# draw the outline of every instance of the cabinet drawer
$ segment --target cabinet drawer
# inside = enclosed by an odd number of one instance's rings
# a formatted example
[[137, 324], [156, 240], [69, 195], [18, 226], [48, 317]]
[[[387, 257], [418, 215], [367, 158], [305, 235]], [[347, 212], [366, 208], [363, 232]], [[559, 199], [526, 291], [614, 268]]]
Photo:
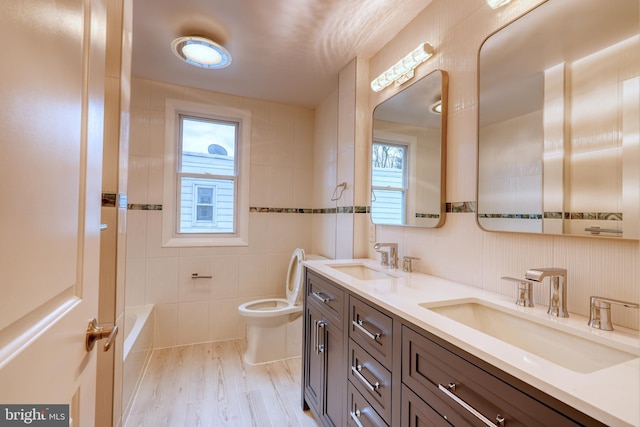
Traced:
[[387, 368], [391, 369], [392, 364], [393, 330], [393, 319], [351, 295], [350, 302], [349, 336]]
[[381, 417], [388, 423], [390, 423], [391, 415], [391, 390], [392, 392], [391, 372], [355, 343], [350, 340], [349, 345], [349, 358], [350, 362], [349, 373], [349, 380], [360, 392]]
[[[402, 341], [403, 362], [402, 381], [417, 394], [421, 396], [442, 415], [450, 420], [455, 418], [454, 413], [457, 413], [471, 424], [476, 424], [480, 419], [469, 410], [464, 405], [471, 407], [490, 422], [497, 424], [496, 420], [503, 418], [505, 426], [555, 426], [577, 426], [578, 424], [547, 406], [423, 336], [404, 326]], [[437, 395], [441, 402], [427, 397]]]
[[338, 325], [342, 325], [343, 313], [345, 306], [345, 295], [344, 291], [320, 276], [308, 270], [307, 269], [306, 282], [306, 294], [307, 300], [317, 303], [318, 306], [335, 320]]
[[[447, 427], [453, 426], [430, 406], [404, 385], [402, 385], [402, 417], [400, 427], [417, 427], [424, 426]], [[457, 426], [463, 425], [461, 424], [454, 424]]]
[[361, 394], [351, 383], [348, 383], [349, 411], [347, 418], [348, 420], [347, 424], [351, 427], [387, 427], [386, 423]]

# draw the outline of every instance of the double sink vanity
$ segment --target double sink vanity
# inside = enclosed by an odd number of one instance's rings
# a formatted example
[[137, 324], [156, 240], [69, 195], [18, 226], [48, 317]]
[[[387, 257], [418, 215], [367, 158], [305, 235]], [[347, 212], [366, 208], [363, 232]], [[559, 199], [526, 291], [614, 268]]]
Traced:
[[546, 306], [527, 307], [515, 304], [511, 298], [433, 276], [383, 267], [373, 259], [306, 261], [306, 270], [302, 403], [312, 409], [317, 419], [325, 426], [408, 426], [427, 425], [552, 426], [579, 425], [640, 426], [640, 341], [637, 331], [616, 326], [614, 332], [590, 328], [587, 318], [571, 313], [570, 318], [548, 315]]

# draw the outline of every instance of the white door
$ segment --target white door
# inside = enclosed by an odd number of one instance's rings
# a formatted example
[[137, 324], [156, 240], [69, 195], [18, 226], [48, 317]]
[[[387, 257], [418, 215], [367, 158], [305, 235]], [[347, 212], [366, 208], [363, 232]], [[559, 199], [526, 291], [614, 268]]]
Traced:
[[39, 405], [70, 404], [73, 426], [94, 424], [95, 398], [96, 352], [101, 350], [100, 341], [90, 353], [85, 348], [85, 335], [89, 319], [97, 316], [103, 117], [106, 0], [0, 0], [0, 174], [0, 405], [8, 404]]

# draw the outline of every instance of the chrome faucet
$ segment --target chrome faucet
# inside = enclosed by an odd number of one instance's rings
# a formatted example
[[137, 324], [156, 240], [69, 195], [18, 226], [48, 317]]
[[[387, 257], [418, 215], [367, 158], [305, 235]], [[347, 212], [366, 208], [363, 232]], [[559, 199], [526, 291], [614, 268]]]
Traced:
[[536, 282], [542, 282], [545, 277], [550, 277], [551, 283], [550, 283], [549, 306], [547, 314], [556, 316], [557, 317], [569, 317], [569, 316], [566, 304], [567, 296], [567, 287], [566, 276], [567, 270], [562, 268], [536, 268], [528, 270], [525, 274], [525, 279], [526, 279]]
[[640, 308], [640, 304], [595, 296], [590, 296], [590, 316], [588, 324], [590, 328], [598, 329], [607, 331], [611, 331], [614, 329], [611, 322], [611, 304], [622, 305], [622, 306], [636, 309]]
[[[398, 265], [397, 244], [395, 243], [375, 243], [374, 248], [376, 250], [382, 254], [381, 263], [384, 266], [388, 266], [393, 269], [397, 269]], [[386, 253], [380, 249], [385, 247], [389, 248], [388, 255], [386, 258], [386, 265], [385, 262], [385, 257]]]

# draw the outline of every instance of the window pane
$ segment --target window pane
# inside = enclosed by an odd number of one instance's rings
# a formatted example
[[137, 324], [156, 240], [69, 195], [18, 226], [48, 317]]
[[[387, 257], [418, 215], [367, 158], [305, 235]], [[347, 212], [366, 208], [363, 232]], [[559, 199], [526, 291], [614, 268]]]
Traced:
[[212, 204], [213, 202], [213, 188], [209, 187], [198, 187], [198, 204]]
[[372, 202], [372, 212], [371, 214], [373, 223], [392, 224], [405, 224], [404, 215], [405, 217], [404, 206], [404, 192], [395, 190], [383, 190], [377, 189], [373, 191], [374, 196], [375, 196]]
[[402, 188], [406, 187], [406, 171], [404, 167], [406, 158], [406, 147], [398, 145], [374, 143], [372, 153], [372, 186], [379, 187], [385, 187]]
[[372, 186], [381, 187], [390, 187], [401, 188], [405, 187], [406, 176], [406, 172], [404, 167], [406, 155], [406, 147], [397, 145], [374, 143], [372, 153]]
[[182, 146], [179, 172], [188, 173], [206, 173], [216, 175], [225, 175], [232, 176], [236, 174], [235, 166], [236, 134], [237, 123], [224, 122], [181, 116], [181, 140]]
[[197, 209], [197, 221], [213, 221], [213, 206], [198, 206]]
[[180, 194], [179, 224], [178, 233], [234, 233], [235, 179], [189, 177], [181, 176], [180, 181]]

